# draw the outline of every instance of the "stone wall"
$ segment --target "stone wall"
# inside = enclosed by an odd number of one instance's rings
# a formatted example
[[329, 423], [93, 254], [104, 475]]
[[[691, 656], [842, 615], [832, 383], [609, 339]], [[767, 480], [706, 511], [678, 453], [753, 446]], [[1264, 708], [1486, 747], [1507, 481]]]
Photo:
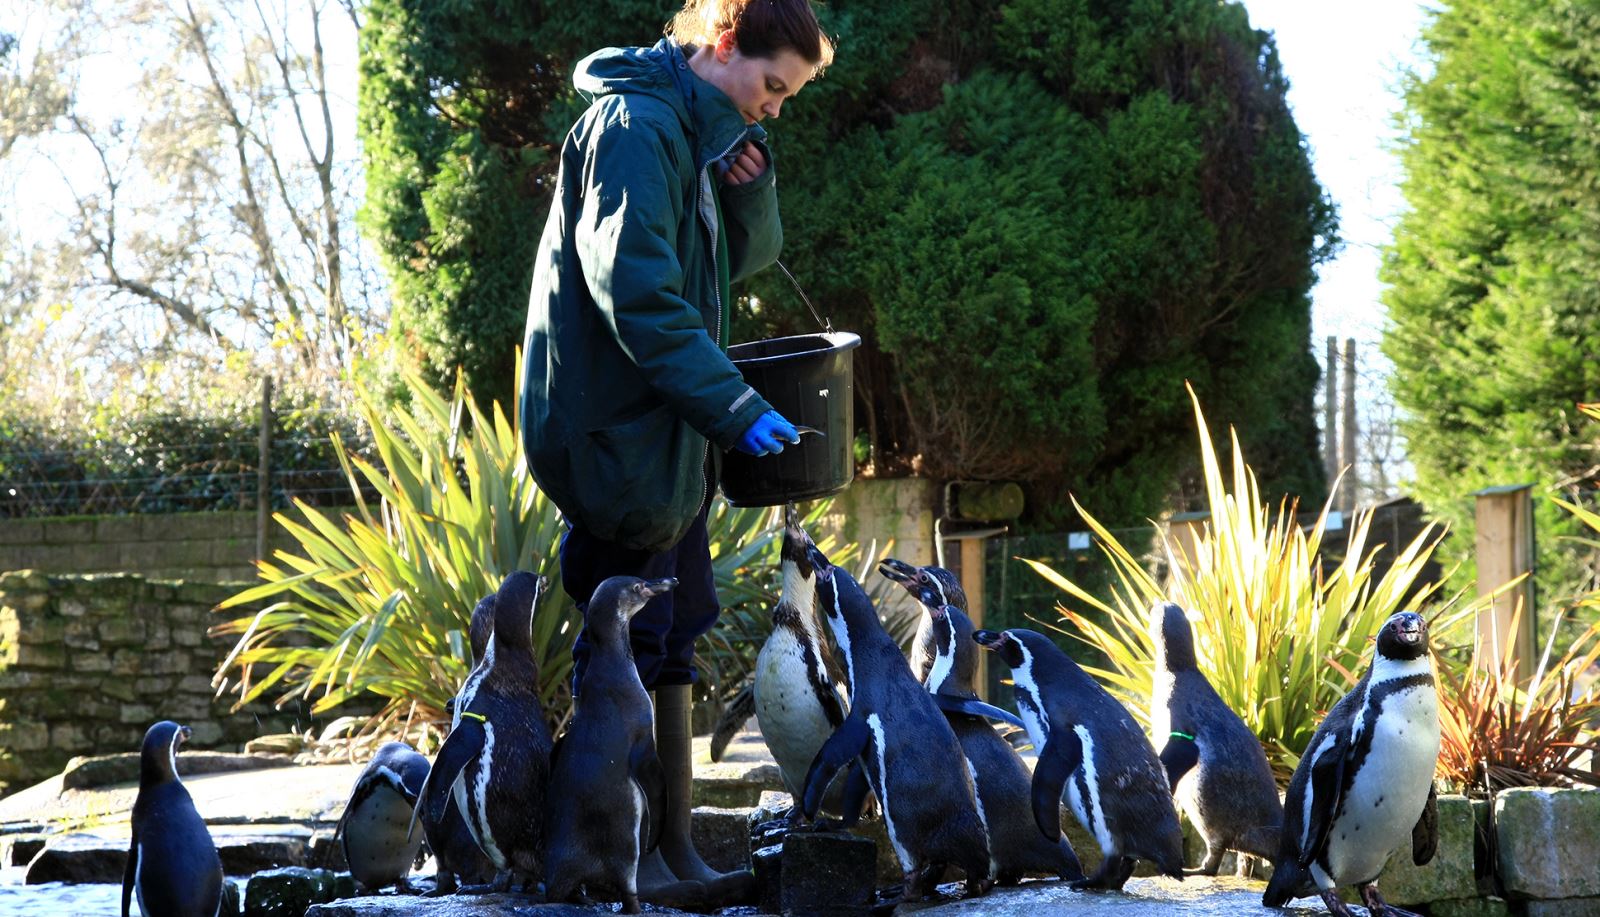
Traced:
[[71, 757], [137, 750], [148, 725], [165, 718], [192, 726], [194, 746], [228, 749], [260, 734], [286, 731], [297, 725], [294, 711], [283, 713], [261, 704], [235, 714], [228, 711], [231, 698], [213, 699], [211, 676], [234, 642], [207, 636], [207, 628], [221, 619], [211, 609], [236, 590], [227, 586], [151, 580], [131, 575], [62, 576], [26, 571], [0, 574], [0, 795], [58, 773]]
[[[151, 578], [199, 580], [211, 583], [255, 581], [256, 517], [255, 512], [215, 512], [0, 520], [0, 571], [35, 570], [51, 573], [133, 572]], [[292, 549], [296, 543], [280, 526], [272, 524], [268, 549]]]

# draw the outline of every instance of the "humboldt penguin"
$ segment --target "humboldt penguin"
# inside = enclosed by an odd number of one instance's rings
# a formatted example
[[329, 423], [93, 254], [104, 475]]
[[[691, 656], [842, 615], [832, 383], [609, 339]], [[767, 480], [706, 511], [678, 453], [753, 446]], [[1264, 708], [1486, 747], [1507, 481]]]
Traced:
[[997, 654], [1013, 671], [1015, 696], [1024, 724], [1038, 752], [1031, 793], [1037, 827], [1051, 840], [1060, 836], [1059, 803], [1064, 795], [1077, 820], [1097, 841], [1105, 858], [1095, 874], [1071, 884], [1074, 888], [1121, 889], [1131, 875], [1137, 858], [1152, 861], [1163, 875], [1183, 878], [1182, 834], [1160, 759], [1129, 713], [1047, 637], [1031, 630], [1012, 629], [999, 632], [980, 630], [973, 637], [981, 646]]
[[430, 819], [443, 823], [447, 800], [452, 796], [480, 849], [497, 871], [492, 890], [505, 891], [520, 877], [524, 890], [533, 888], [543, 875], [543, 822], [552, 741], [538, 689], [538, 670], [531, 644], [531, 624], [537, 601], [547, 586], [543, 578], [520, 570], [506, 578], [494, 598], [493, 631], [485, 652], [455, 700], [453, 729], [435, 758], [421, 801]]
[[[637, 674], [629, 638], [629, 620], [654, 597], [676, 587], [676, 579], [645, 580], [617, 575], [600, 583], [585, 609], [585, 630], [591, 651], [578, 688], [573, 717], [553, 754], [546, 820], [545, 900], [555, 903], [573, 900], [586, 904], [603, 892], [622, 900], [624, 913], [639, 914], [638, 872], [641, 855], [657, 847], [667, 807], [664, 771], [655, 749], [651, 700]], [[692, 901], [705, 897], [701, 883], [684, 881], [681, 893], [656, 891], [651, 902]]]
[[362, 891], [375, 890], [402, 882], [416, 863], [424, 838], [423, 832], [414, 829], [414, 808], [429, 770], [428, 760], [402, 741], [383, 744], [358, 777], [335, 831], [350, 872]]
[[[757, 657], [753, 687], [754, 711], [761, 734], [778, 767], [793, 803], [790, 813], [791, 824], [803, 819], [801, 801], [807, 772], [824, 742], [844, 721], [847, 708], [840, 685], [842, 675], [817, 621], [815, 608], [816, 576], [807, 552], [813, 543], [801, 526], [793, 503], [786, 507], [786, 523], [781, 552], [782, 593], [772, 612], [772, 629]], [[823, 810], [852, 820], [855, 813], [843, 814], [841, 797], [846, 780], [836, 779], [824, 801]]]
[[190, 728], [167, 720], [151, 725], [142, 742], [140, 764], [140, 784], [131, 815], [132, 836], [122, 884], [121, 916], [129, 917], [131, 896], [137, 896], [141, 914], [168, 917], [216, 917], [222, 901], [223, 871], [214, 842], [176, 771], [177, 746], [191, 736]]
[[841, 768], [859, 760], [882, 813], [889, 838], [905, 874], [905, 900], [919, 900], [932, 890], [926, 885], [937, 864], [955, 865], [965, 872], [968, 895], [983, 895], [992, 887], [988, 839], [977, 804], [971, 772], [948, 720], [913, 674], [897, 643], [885, 632], [869, 597], [845, 569], [833, 566], [814, 545], [807, 550], [817, 577], [818, 604], [832, 629], [844, 660], [852, 703], [849, 715], [818, 752], [806, 778], [803, 800], [806, 817], [815, 817], [829, 784]]
[[1282, 907], [1292, 898], [1319, 894], [1332, 915], [1351, 917], [1352, 912], [1335, 891], [1338, 886], [1355, 885], [1370, 913], [1387, 917], [1416, 917], [1409, 912], [1385, 903], [1374, 883], [1392, 854], [1409, 841], [1413, 863], [1421, 867], [1432, 860], [1437, 844], [1437, 806], [1433, 779], [1440, 747], [1438, 700], [1426, 621], [1414, 612], [1400, 612], [1390, 617], [1379, 631], [1373, 662], [1359, 683], [1334, 706], [1315, 732], [1292, 777], [1285, 800], [1285, 823], [1272, 877], [1262, 898], [1265, 906]]
[[1238, 715], [1227, 706], [1198, 669], [1191, 626], [1184, 610], [1174, 603], [1155, 603], [1150, 612], [1149, 627], [1155, 652], [1150, 710], [1151, 734], [1167, 773], [1168, 782], [1179, 806], [1206, 842], [1207, 854], [1198, 873], [1215, 876], [1225, 851], [1232, 849], [1269, 859], [1277, 854], [1283, 814], [1275, 781], [1260, 742]]
[[[1072, 882], [1084, 878], [1080, 862], [1064, 834], [1053, 841], [1045, 837], [1034, 824], [1030, 771], [1011, 744], [981, 715], [946, 709], [946, 715], [958, 739], [975, 781], [977, 803], [988, 834], [992, 873], [1000, 885], [1015, 885], [1026, 875], [1053, 875]], [[937, 684], [930, 679], [926, 686], [932, 694], [977, 700], [973, 682], [979, 649], [971, 637], [975, 630], [967, 616], [953, 605], [923, 606], [926, 619], [932, 623], [934, 662], [929, 673], [941, 678]]]
[[[952, 605], [964, 613], [968, 612], [968, 600], [958, 578], [951, 571], [936, 565], [917, 566], [894, 558], [887, 558], [879, 563], [878, 569], [881, 574], [898, 583], [926, 608]], [[934, 630], [928, 617], [924, 615], [912, 644], [910, 662], [913, 673], [925, 685], [929, 679], [929, 671], [937, 656], [934, 640]]]
[[[479, 885], [489, 883], [494, 877], [496, 871], [480, 848], [456, 805], [453, 794], [448, 796], [439, 820], [429, 817], [426, 806], [419, 806], [420, 819], [427, 843], [435, 861], [435, 888], [427, 895], [434, 896], [448, 894], [456, 890], [459, 884]], [[491, 594], [481, 599], [475, 607], [469, 622], [470, 673], [484, 656], [493, 631], [495, 595]], [[454, 723], [457, 698], [451, 698], [447, 703], [447, 713]]]

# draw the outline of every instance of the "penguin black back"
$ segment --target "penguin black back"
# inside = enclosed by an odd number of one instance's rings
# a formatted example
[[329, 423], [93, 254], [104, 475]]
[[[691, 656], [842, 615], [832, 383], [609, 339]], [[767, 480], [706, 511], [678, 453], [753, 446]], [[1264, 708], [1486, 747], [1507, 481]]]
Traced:
[[634, 665], [628, 622], [653, 598], [677, 586], [677, 579], [645, 580], [617, 575], [600, 583], [585, 609], [585, 629], [591, 653], [582, 674], [574, 715], [554, 754], [546, 822], [547, 851], [545, 873], [547, 900], [555, 904], [572, 898], [582, 889], [592, 896], [607, 890], [622, 900], [625, 914], [639, 912], [637, 873], [640, 857], [656, 848], [666, 813], [666, 778], [655, 748], [651, 702]]
[[220, 907], [223, 877], [221, 862], [210, 834], [176, 772], [177, 746], [190, 736], [190, 728], [164, 720], [149, 727], [141, 747], [140, 786], [132, 811], [132, 837], [123, 880], [121, 914], [128, 917], [131, 897], [137, 896], [142, 914], [169, 917], [214, 917]]
[[1013, 669], [1015, 694], [1020, 712], [1040, 756], [1032, 779], [1036, 825], [1052, 839], [1059, 835], [1058, 807], [1063, 795], [1080, 823], [1096, 838], [1105, 857], [1098, 872], [1077, 886], [1120, 889], [1131, 874], [1135, 859], [1151, 860], [1166, 876], [1183, 877], [1182, 838], [1177, 816], [1159, 758], [1129, 713], [1046, 636], [1024, 628], [1000, 632], [977, 631], [973, 639], [995, 653]]
[[1192, 631], [1187, 614], [1175, 603], [1156, 603], [1150, 611], [1149, 627], [1155, 650], [1150, 711], [1151, 732], [1176, 800], [1207, 843], [1207, 855], [1199, 872], [1214, 876], [1227, 849], [1239, 850], [1269, 859], [1277, 854], [1283, 813], [1275, 782], [1260, 742], [1235, 712], [1225, 704], [1198, 667]]

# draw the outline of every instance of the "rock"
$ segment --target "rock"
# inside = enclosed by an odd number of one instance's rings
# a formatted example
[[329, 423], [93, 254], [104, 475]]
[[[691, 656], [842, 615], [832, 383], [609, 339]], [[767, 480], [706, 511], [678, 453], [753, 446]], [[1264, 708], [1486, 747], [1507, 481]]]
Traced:
[[1507, 902], [1503, 899], [1495, 897], [1487, 897], [1431, 902], [1429, 906], [1430, 917], [1510, 917], [1511, 911]]
[[1600, 897], [1588, 897], [1553, 900], [1531, 900], [1526, 903], [1526, 917], [1593, 917], [1600, 914]]
[[306, 748], [306, 738], [296, 733], [285, 733], [258, 737], [251, 740], [245, 744], [244, 749], [246, 753], [258, 753], [293, 756]]
[[[84, 789], [138, 781], [140, 757], [138, 753], [121, 753], [101, 756], [71, 758], [61, 776], [63, 790]], [[244, 771], [287, 766], [292, 761], [281, 755], [259, 755], [185, 750], [177, 759], [179, 776]]]
[[1520, 787], [1501, 791], [1495, 799], [1494, 821], [1496, 828], [1499, 874], [1508, 896], [1547, 899], [1591, 897], [1600, 896], [1600, 833], [1594, 829], [1600, 822], [1600, 789], [1563, 789]]
[[714, 763], [699, 761], [695, 764], [693, 788], [693, 801], [696, 806], [708, 806], [724, 808], [758, 807], [763, 791], [783, 789], [781, 772], [775, 763], [728, 762]]
[[754, 849], [751, 855], [751, 867], [756, 878], [758, 894], [757, 906], [760, 912], [766, 914], [773, 914], [781, 912], [781, 878], [783, 847], [781, 841]]
[[[427, 899], [414, 896], [370, 896], [313, 905], [305, 912], [305, 917], [536, 917], [597, 917], [614, 914], [609, 908], [568, 905], [539, 904], [536, 898], [521, 894], [506, 893], [475, 896], [446, 896], [441, 898]], [[683, 913], [675, 910], [651, 906], [649, 912], [654, 915]]]
[[750, 815], [756, 810], [752, 807], [728, 808], [698, 805], [691, 813], [691, 834], [695, 847], [709, 866], [720, 872], [750, 868]]
[[47, 839], [42, 836], [19, 836], [0, 841], [0, 868], [7, 866], [22, 867], [27, 865], [45, 847]]
[[327, 870], [289, 867], [257, 873], [250, 877], [245, 896], [244, 917], [301, 917], [312, 904], [334, 901], [336, 889], [335, 873]]
[[875, 871], [875, 853], [870, 840], [849, 834], [828, 832], [789, 833], [783, 842], [782, 863], [778, 876], [778, 909], [783, 915], [841, 915], [866, 914], [874, 901]]
[[1443, 900], [1472, 898], [1477, 891], [1474, 869], [1474, 842], [1475, 824], [1471, 804], [1464, 796], [1445, 795], [1438, 798], [1439, 840], [1437, 852], [1430, 864], [1420, 867], [1413, 864], [1409, 841], [1393, 854], [1377, 882], [1384, 898], [1395, 905], [1405, 906]]
[[211, 832], [226, 874], [231, 875], [252, 875], [262, 871], [294, 866], [305, 866], [309, 861], [311, 829], [293, 825], [267, 827], [258, 830], [230, 829], [224, 832], [213, 826]]
[[239, 885], [234, 881], [225, 879], [223, 886], [223, 895], [220, 909], [217, 917], [241, 917], [242, 905], [242, 893]]
[[25, 884], [32, 885], [54, 882], [77, 883], [115, 883], [121, 885], [130, 841], [128, 837], [111, 837], [87, 833], [73, 833], [52, 838], [28, 865]]

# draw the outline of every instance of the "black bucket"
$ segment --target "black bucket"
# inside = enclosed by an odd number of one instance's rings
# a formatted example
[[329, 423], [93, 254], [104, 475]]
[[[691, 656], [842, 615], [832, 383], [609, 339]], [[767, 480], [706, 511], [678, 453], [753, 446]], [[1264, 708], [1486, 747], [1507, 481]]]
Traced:
[[749, 384], [793, 425], [814, 427], [825, 435], [805, 434], [777, 455], [750, 456], [734, 449], [724, 457], [721, 485], [725, 497], [734, 507], [769, 506], [824, 497], [837, 493], [850, 484], [854, 475], [853, 435], [852, 351], [862, 343], [858, 335], [846, 332], [828, 332], [762, 340], [731, 346], [727, 354]]

